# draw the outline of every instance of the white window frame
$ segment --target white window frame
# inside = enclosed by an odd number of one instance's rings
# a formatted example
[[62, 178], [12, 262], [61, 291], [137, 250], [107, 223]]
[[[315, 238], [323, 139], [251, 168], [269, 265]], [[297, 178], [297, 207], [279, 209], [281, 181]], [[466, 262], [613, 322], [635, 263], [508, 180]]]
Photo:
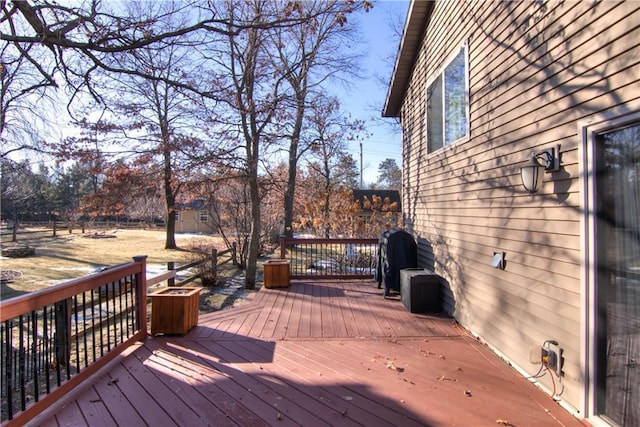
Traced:
[[[469, 53], [468, 40], [450, 56], [443, 65], [437, 74], [433, 75], [427, 82], [425, 94], [425, 123], [427, 131], [425, 135], [427, 154], [435, 153], [440, 151], [459, 142], [468, 140], [470, 135], [470, 121], [469, 68]], [[465, 85], [464, 89], [465, 101], [465, 124], [464, 135], [457, 139], [447, 142], [446, 131], [446, 102], [443, 101], [446, 94], [445, 79], [445, 70], [451, 65], [455, 59], [462, 51], [464, 58], [464, 67], [465, 65], [464, 75]], [[442, 105], [442, 121], [441, 125], [442, 133], [442, 145], [430, 151], [429, 131], [430, 127], [429, 104], [430, 91], [433, 85], [439, 78], [442, 85], [441, 91], [443, 100]]]

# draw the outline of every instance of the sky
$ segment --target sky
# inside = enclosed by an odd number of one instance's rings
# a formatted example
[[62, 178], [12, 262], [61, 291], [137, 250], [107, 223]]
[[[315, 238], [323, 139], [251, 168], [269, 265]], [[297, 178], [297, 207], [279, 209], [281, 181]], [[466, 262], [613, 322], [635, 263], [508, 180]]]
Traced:
[[[358, 18], [362, 31], [361, 37], [367, 48], [367, 54], [362, 65], [366, 80], [356, 81], [350, 89], [342, 93], [341, 100], [342, 107], [355, 118], [365, 119], [368, 124], [367, 129], [371, 136], [362, 141], [363, 173], [364, 184], [376, 182], [379, 164], [387, 158], [393, 158], [399, 167], [402, 167], [401, 150], [401, 132], [399, 126], [394, 126], [395, 119], [382, 118], [382, 111], [397, 52], [400, 44], [399, 35], [394, 34], [391, 21], [399, 21], [400, 29], [404, 26], [409, 0], [388, 0], [375, 2], [372, 10]], [[360, 165], [360, 147], [358, 142], [354, 142], [349, 148], [354, 158]], [[384, 83], [380, 82], [380, 77], [384, 78]]]

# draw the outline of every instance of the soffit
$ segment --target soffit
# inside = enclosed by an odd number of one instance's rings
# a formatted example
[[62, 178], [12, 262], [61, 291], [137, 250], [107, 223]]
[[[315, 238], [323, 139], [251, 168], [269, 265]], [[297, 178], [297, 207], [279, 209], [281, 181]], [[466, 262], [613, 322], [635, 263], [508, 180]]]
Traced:
[[405, 25], [390, 84], [388, 90], [383, 111], [382, 113], [383, 117], [398, 117], [402, 101], [404, 97], [416, 59], [424, 33], [426, 29], [433, 7], [434, 1], [416, 0], [412, 0], [408, 10]]

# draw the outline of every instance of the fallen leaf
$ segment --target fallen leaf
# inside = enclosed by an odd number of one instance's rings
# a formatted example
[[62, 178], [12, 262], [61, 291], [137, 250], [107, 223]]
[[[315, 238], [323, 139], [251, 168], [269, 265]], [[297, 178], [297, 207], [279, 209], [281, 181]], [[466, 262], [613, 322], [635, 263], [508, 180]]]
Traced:
[[284, 415], [278, 412], [277, 415], [277, 419], [280, 420], [284, 420]]
[[394, 370], [398, 372], [403, 372], [404, 370], [404, 368], [396, 366], [394, 362], [392, 361], [387, 361], [386, 363], [386, 367], [389, 369]]
[[353, 399], [353, 397], [351, 396], [346, 395], [341, 397], [346, 401], [352, 401]]
[[469, 390], [465, 390], [464, 393], [467, 397], [472, 397], [472, 392]]

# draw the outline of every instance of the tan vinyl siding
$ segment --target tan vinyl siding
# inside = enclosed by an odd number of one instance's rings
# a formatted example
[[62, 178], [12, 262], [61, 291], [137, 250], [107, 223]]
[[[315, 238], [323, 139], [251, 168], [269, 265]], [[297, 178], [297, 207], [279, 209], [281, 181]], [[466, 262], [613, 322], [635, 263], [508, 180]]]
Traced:
[[[585, 385], [580, 371], [583, 292], [581, 278], [581, 207], [577, 123], [584, 118], [640, 99], [640, 2], [485, 2], [436, 1], [427, 30], [401, 108], [404, 137], [403, 160], [403, 203], [404, 225], [418, 238], [420, 265], [433, 268], [447, 280], [445, 305], [458, 320], [523, 369], [533, 374], [539, 367], [529, 361], [530, 348], [549, 338], [558, 340], [565, 353], [564, 399], [577, 408]], [[469, 48], [470, 102], [470, 137], [437, 152], [426, 153], [426, 87], [442, 70], [442, 66], [467, 41]], [[545, 175], [543, 187], [534, 197], [525, 192], [520, 181], [520, 168], [532, 151], [561, 144], [562, 171]], [[489, 264], [494, 251], [506, 251], [507, 270], [493, 269]]]

